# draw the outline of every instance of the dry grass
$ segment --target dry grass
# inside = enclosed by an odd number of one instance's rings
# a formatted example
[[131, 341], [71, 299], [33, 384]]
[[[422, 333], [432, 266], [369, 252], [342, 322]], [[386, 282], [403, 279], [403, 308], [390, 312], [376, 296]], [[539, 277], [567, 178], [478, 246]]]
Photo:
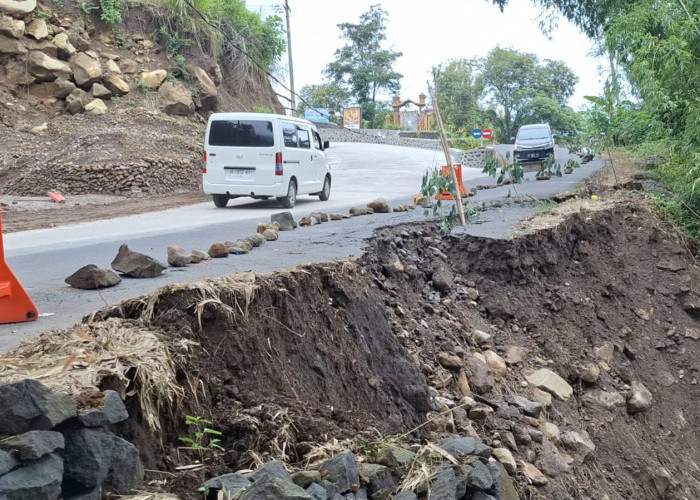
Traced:
[[[175, 381], [176, 362], [172, 353], [156, 331], [117, 319], [109, 319], [103, 322], [80, 325], [66, 330], [51, 332], [4, 354], [0, 359], [0, 383], [12, 382], [28, 378], [37, 380], [54, 390], [69, 394], [76, 398], [87, 391], [100, 390], [104, 383], [121, 394], [122, 398], [134, 395], [138, 398], [143, 414], [150, 428], [155, 431], [160, 430], [160, 416], [163, 411], [172, 414], [184, 397], [184, 390]], [[197, 343], [179, 338], [176, 348], [181, 352], [186, 352]]]

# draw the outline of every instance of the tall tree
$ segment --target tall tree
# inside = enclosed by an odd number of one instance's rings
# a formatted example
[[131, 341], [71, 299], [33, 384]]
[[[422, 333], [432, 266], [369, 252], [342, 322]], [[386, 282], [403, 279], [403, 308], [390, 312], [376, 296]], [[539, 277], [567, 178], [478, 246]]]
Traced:
[[382, 48], [382, 43], [386, 38], [386, 29], [387, 13], [379, 4], [371, 6], [369, 10], [361, 15], [359, 24], [343, 23], [338, 25], [346, 42], [345, 46], [335, 52], [336, 60], [328, 64], [325, 73], [333, 82], [346, 89], [355, 100], [363, 109], [367, 119], [372, 120], [376, 109], [377, 99], [384, 90], [392, 93], [399, 92], [401, 75], [392, 68], [402, 53]]
[[454, 131], [461, 129], [471, 130], [480, 124], [478, 102], [482, 89], [478, 70], [480, 65], [478, 60], [457, 59], [445, 62], [433, 69], [434, 79], [442, 117], [447, 127]]
[[[516, 133], [518, 128], [526, 118], [530, 120], [538, 119], [537, 108], [530, 105], [535, 97], [548, 97], [547, 112], [542, 114], [542, 119], [551, 114], [551, 104], [555, 103], [558, 107], [565, 107], [566, 103], [573, 93], [578, 79], [571, 69], [562, 62], [546, 60], [542, 66], [534, 54], [522, 53], [515, 50], [497, 47], [491, 51], [485, 61], [482, 74], [483, 86], [487, 101], [491, 105], [492, 115], [497, 125], [499, 140], [507, 140]], [[527, 113], [522, 112], [527, 107]]]
[[[327, 83], [316, 85], [306, 85], [300, 91], [300, 96], [313, 107], [320, 108], [327, 108], [338, 116], [342, 109], [346, 106], [350, 96], [347, 91], [338, 85], [333, 83]], [[299, 102], [298, 113], [302, 114], [307, 105], [303, 102]]]

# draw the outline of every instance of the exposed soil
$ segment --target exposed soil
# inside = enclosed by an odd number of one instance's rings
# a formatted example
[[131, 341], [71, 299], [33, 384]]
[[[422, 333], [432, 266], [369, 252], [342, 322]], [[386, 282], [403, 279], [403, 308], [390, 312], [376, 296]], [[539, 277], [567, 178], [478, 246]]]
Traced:
[[[134, 299], [103, 310], [91, 319], [126, 318], [125, 325], [145, 322], [158, 329], [179, 365], [177, 380], [188, 396], [161, 415], [162, 433], [152, 435], [134, 398], [129, 400], [131, 419], [117, 430], [140, 447], [153, 488], [195, 498], [196, 487], [205, 478], [277, 457], [298, 465], [315, 445], [346, 438], [356, 442], [411, 430], [430, 418], [430, 424], [409, 435], [408, 440], [436, 439], [448, 433], [473, 434], [495, 447], [508, 432], [517, 435], [514, 455], [547, 471], [550, 481], [545, 487], [533, 487], [519, 471], [515, 476], [522, 498], [682, 499], [700, 497], [698, 379], [700, 352], [700, 271], [675, 233], [638, 204], [627, 203], [596, 211], [578, 211], [556, 225], [507, 241], [465, 236], [442, 238], [431, 223], [378, 230], [361, 262], [310, 265], [290, 272], [168, 287], [149, 298]], [[537, 421], [523, 416], [506, 403], [516, 394], [534, 400], [532, 388], [523, 386], [523, 372], [544, 366], [558, 373], [572, 385], [575, 394], [567, 401], [555, 400]], [[226, 453], [215, 456], [203, 470], [177, 472], [175, 467], [192, 463], [193, 457], [177, 449], [177, 438], [188, 433], [183, 423], [185, 414], [205, 416], [223, 432]], [[463, 359], [475, 401], [494, 410], [483, 419], [455, 408], [450, 416], [439, 415], [447, 401], [459, 402], [463, 392], [457, 372], [440, 365], [445, 352]], [[490, 351], [505, 355], [509, 345], [528, 349], [526, 360], [509, 365], [507, 374], [491, 374], [491, 384], [480, 384], [482, 375], [468, 371], [474, 354]], [[521, 440], [523, 429], [535, 436], [543, 422], [554, 423], [562, 431], [588, 432], [596, 447], [590, 455], [543, 438]], [[644, 413], [628, 414], [623, 401], [633, 382], [642, 382], [653, 394], [653, 406]], [[607, 410], [594, 400], [601, 390], [621, 395], [623, 404]], [[601, 374], [591, 381], [582, 380], [580, 366], [594, 364]], [[474, 331], [489, 332], [491, 340], [479, 340]]]

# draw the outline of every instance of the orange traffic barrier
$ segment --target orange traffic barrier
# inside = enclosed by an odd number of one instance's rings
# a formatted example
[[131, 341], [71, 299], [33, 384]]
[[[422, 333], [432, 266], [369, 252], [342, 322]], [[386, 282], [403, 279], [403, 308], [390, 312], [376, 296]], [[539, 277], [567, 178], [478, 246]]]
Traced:
[[20, 283], [14, 275], [5, 261], [2, 231], [2, 214], [0, 208], [0, 324], [24, 322], [36, 320], [38, 316], [38, 312], [36, 307]]
[[51, 191], [47, 192], [47, 196], [52, 200], [57, 203], [66, 203], [66, 198], [61, 194], [63, 193], [59, 190], [54, 190], [56, 191]]
[[[464, 198], [470, 195], [467, 191], [463, 184], [462, 177], [462, 164], [453, 164], [453, 168], [455, 169], [458, 183], [458, 187], [459, 191], [461, 197]], [[441, 200], [453, 200], [454, 196], [444, 189], [442, 192], [436, 194], [435, 198]], [[444, 176], [450, 176], [449, 167], [447, 166], [442, 166], [441, 174]]]

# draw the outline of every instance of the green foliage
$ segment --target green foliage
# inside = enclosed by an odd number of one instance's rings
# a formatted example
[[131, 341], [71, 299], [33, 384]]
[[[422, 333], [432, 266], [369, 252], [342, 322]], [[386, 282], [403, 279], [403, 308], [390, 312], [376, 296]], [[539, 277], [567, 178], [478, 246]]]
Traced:
[[524, 170], [519, 162], [511, 161], [511, 157], [510, 153], [506, 153], [501, 162], [499, 162], [495, 152], [494, 154], [486, 156], [482, 172], [487, 174], [492, 177], [497, 178], [496, 183], [500, 185], [507, 181], [512, 184], [516, 184], [521, 182], [524, 176]]
[[181, 37], [196, 41], [209, 48], [216, 55], [220, 55], [230, 61], [237, 60], [243, 67], [258, 69], [255, 65], [239, 52], [235, 46], [242, 48], [267, 70], [272, 72], [286, 48], [286, 38], [282, 20], [277, 15], [262, 19], [260, 15], [247, 10], [244, 0], [193, 0], [192, 4], [212, 23], [218, 27], [225, 35], [203, 22], [184, 0], [157, 0], [171, 8], [174, 16], [170, 27], [172, 31], [181, 33]]
[[541, 163], [540, 171], [536, 175], [536, 179], [548, 179], [554, 176], [558, 177], [562, 177], [562, 173], [561, 164], [556, 161], [553, 155], [549, 155], [545, 161]]
[[445, 62], [432, 70], [442, 119], [451, 136], [454, 136], [457, 131], [470, 131], [482, 124], [481, 115], [478, 105], [479, 98], [483, 89], [479, 74], [480, 62], [474, 59], [459, 59]]
[[384, 49], [380, 46], [386, 38], [386, 30], [387, 12], [382, 9], [380, 5], [372, 5], [369, 10], [361, 15], [359, 24], [343, 23], [338, 26], [347, 44], [335, 52], [335, 60], [327, 65], [325, 74], [332, 82], [346, 90], [363, 109], [364, 118], [372, 122], [376, 111], [377, 99], [382, 92], [396, 93], [400, 86], [401, 75], [392, 68], [402, 53]]
[[41, 9], [37, 9], [37, 16], [42, 19], [47, 19], [51, 17], [51, 13], [43, 10]]
[[165, 25], [162, 24], [158, 32], [165, 46], [166, 53], [166, 57], [171, 60], [175, 55], [180, 55], [183, 48], [193, 44], [190, 39], [183, 38], [176, 32], [172, 31]]
[[121, 4], [120, 0], [99, 0], [100, 10], [101, 11], [100, 18], [104, 21], [110, 24], [117, 24], [122, 22], [121, 8]]
[[214, 452], [221, 451], [225, 451], [221, 444], [221, 439], [217, 437], [223, 434], [219, 431], [211, 428], [212, 422], [201, 417], [186, 415], [185, 424], [193, 430], [193, 437], [179, 437], [178, 440], [187, 445], [186, 449], [196, 452], [201, 462], [207, 461]]
[[573, 93], [578, 79], [570, 68], [560, 61], [545, 60], [542, 65], [535, 54], [522, 53], [516, 50], [497, 47], [490, 52], [483, 64], [481, 83], [491, 107], [488, 114], [496, 126], [496, 132], [500, 141], [507, 142], [516, 134], [519, 127], [526, 123], [554, 121], [561, 129], [553, 126], [556, 130], [565, 131], [572, 130], [576, 125], [573, 111], [566, 107], [566, 103]]
[[[450, 175], [442, 175], [442, 168], [435, 168], [425, 173], [422, 180], [421, 194], [429, 200], [433, 200], [436, 194], [444, 192], [450, 193], [456, 201], [458, 193], [457, 188]], [[424, 215], [431, 215], [439, 218], [439, 226], [441, 234], [445, 236], [449, 234], [457, 219], [458, 215], [456, 202], [450, 202], [448, 210], [441, 199], [435, 199], [430, 205], [424, 207]], [[463, 198], [462, 203], [465, 214], [469, 213], [473, 213], [470, 202], [468, 198]]]
[[[298, 94], [314, 108], [328, 108], [330, 112], [335, 113], [330, 116], [331, 120], [337, 123], [342, 123], [342, 110], [348, 105], [350, 98], [348, 91], [339, 85], [334, 83], [326, 83], [317, 85], [307, 85], [302, 88]], [[300, 102], [297, 111], [300, 117], [302, 115], [306, 106], [305, 102]]]

